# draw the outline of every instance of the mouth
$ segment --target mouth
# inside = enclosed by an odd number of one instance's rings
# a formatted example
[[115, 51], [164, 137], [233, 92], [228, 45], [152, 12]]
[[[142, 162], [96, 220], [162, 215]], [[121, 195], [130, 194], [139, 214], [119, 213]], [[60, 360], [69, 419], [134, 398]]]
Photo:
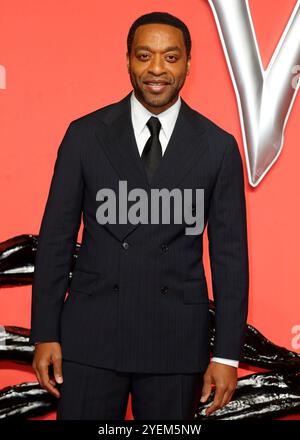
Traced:
[[148, 90], [155, 93], [160, 93], [164, 91], [170, 84], [169, 82], [163, 81], [145, 81], [143, 82]]

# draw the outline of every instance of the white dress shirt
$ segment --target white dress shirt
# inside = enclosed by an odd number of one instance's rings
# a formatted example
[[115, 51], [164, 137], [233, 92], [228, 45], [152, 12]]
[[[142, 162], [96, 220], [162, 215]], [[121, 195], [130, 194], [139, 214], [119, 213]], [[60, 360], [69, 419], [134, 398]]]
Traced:
[[[181, 100], [180, 95], [174, 104], [164, 111], [157, 115], [152, 113], [145, 107], [141, 103], [135, 96], [134, 91], [132, 91], [131, 98], [131, 117], [136, 141], [140, 155], [141, 157], [144, 146], [151, 135], [149, 128], [146, 124], [150, 117], [154, 116], [159, 118], [161, 125], [161, 129], [159, 134], [159, 138], [162, 148], [162, 155], [165, 151], [175, 125], [181, 104]], [[237, 368], [239, 364], [239, 361], [220, 357], [212, 357], [211, 361], [223, 363]]]

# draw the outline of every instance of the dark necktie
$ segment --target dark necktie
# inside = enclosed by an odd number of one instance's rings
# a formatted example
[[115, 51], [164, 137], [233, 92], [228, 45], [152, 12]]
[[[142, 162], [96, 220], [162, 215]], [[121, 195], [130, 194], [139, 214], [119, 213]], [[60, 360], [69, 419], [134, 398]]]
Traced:
[[147, 125], [150, 131], [151, 135], [147, 141], [145, 145], [142, 153], [141, 158], [145, 166], [146, 172], [148, 177], [148, 181], [150, 181], [154, 173], [157, 168], [162, 157], [162, 148], [159, 139], [159, 134], [161, 127], [161, 123], [157, 117], [152, 116], [147, 122]]

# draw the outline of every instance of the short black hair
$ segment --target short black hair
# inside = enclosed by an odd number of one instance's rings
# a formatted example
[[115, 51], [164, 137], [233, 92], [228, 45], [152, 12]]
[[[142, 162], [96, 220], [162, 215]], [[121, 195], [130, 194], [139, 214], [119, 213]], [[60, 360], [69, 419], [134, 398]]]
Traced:
[[170, 25], [178, 28], [182, 31], [184, 39], [187, 55], [189, 58], [191, 50], [191, 38], [190, 33], [188, 28], [184, 22], [178, 18], [166, 12], [150, 12], [152, 13], [145, 14], [137, 18], [132, 24], [129, 30], [127, 38], [127, 46], [128, 54], [132, 53], [131, 52], [132, 44], [134, 37], [136, 29], [140, 26], [146, 24], [158, 23]]

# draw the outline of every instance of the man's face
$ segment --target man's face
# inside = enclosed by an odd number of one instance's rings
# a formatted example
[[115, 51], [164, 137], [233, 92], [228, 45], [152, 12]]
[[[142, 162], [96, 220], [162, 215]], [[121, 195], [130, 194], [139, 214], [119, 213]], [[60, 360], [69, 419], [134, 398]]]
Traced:
[[183, 34], [181, 30], [173, 26], [162, 24], [148, 24], [139, 26], [136, 30], [132, 45], [131, 54], [126, 53], [127, 61], [127, 66], [133, 88], [137, 99], [152, 113], [157, 114], [165, 110], [176, 102], [179, 92], [183, 86], [190, 67], [190, 61], [187, 57]]

